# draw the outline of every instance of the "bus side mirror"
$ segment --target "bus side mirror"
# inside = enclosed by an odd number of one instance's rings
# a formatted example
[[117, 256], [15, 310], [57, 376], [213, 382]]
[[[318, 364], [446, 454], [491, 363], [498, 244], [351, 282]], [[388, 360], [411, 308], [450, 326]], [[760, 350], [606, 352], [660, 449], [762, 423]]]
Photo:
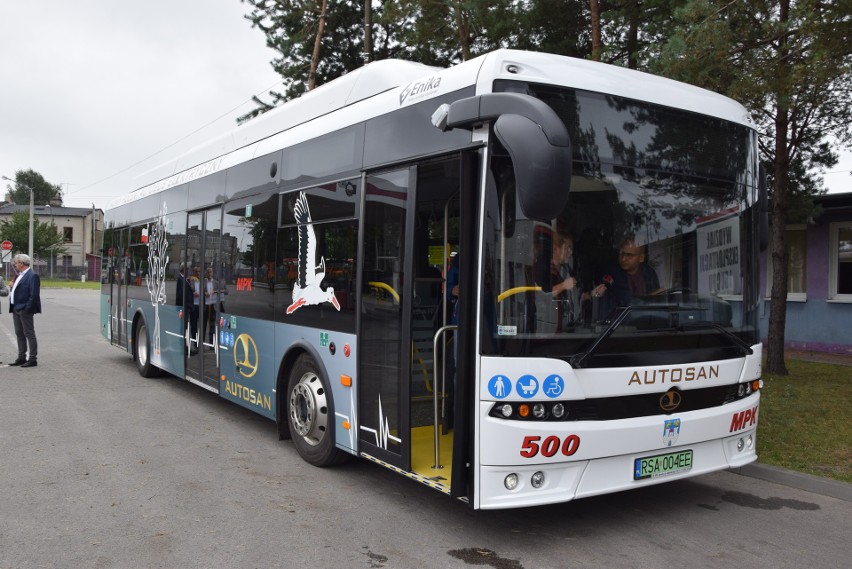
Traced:
[[572, 165], [572, 158], [570, 144], [563, 146], [552, 145], [539, 125], [526, 117], [514, 114], [503, 114], [495, 122], [493, 127], [494, 133], [507, 150], [512, 161], [516, 179], [516, 190], [520, 207], [527, 218], [542, 221], [547, 221], [553, 218], [556, 212], [561, 212], [568, 202]]
[[450, 104], [441, 105], [432, 115], [432, 124], [442, 131], [458, 128], [473, 129], [475, 125], [492, 119], [494, 133], [507, 150], [511, 158], [516, 178], [516, 189], [520, 208], [527, 218], [542, 221], [549, 221], [568, 204], [571, 177], [572, 159], [570, 141], [566, 127], [555, 111], [542, 101], [526, 94], [512, 93], [491, 93], [457, 100]]

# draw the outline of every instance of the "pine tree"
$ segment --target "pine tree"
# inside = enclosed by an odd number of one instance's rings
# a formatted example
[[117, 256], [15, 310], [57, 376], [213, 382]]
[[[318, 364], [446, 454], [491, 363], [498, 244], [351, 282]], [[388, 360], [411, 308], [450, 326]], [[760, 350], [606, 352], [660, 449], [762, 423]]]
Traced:
[[808, 196], [821, 191], [821, 185], [812, 172], [835, 164], [838, 158], [826, 141], [828, 135], [848, 145], [852, 139], [852, 110], [850, 106], [852, 88], [852, 25], [849, 0], [795, 0], [736, 2], [724, 0], [692, 0], [675, 14], [682, 29], [670, 37], [656, 70], [666, 75], [729, 95], [749, 108], [761, 134], [760, 150], [763, 161], [769, 165], [772, 203], [772, 250], [773, 276], [768, 341], [767, 372], [787, 374], [784, 359], [784, 339], [786, 319], [787, 273], [785, 232], [792, 203], [808, 204]]

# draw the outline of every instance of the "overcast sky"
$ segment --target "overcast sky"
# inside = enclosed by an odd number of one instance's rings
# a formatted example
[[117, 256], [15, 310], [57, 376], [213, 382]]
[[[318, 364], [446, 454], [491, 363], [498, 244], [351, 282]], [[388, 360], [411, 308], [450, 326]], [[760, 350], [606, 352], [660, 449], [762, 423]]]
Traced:
[[[254, 107], [250, 96], [265, 93], [280, 81], [269, 64], [276, 53], [265, 47], [265, 36], [243, 18], [249, 7], [238, 0], [0, 0], [0, 175], [14, 178], [15, 171], [33, 169], [63, 188], [65, 206], [105, 208], [112, 199], [135, 188], [134, 177], [203, 142], [234, 127], [234, 119]], [[852, 191], [852, 154], [846, 153], [843, 161], [825, 179], [832, 191]], [[5, 194], [7, 182], [1, 182], [0, 191]]]
[[[264, 94], [281, 80], [269, 65], [276, 53], [265, 46], [265, 35], [243, 18], [249, 7], [238, 0], [39, 0], [35, 2], [4, 0], [0, 3], [0, 175], [14, 178], [16, 171], [32, 169], [63, 188], [65, 206], [105, 208], [112, 199], [132, 189], [135, 176], [167, 160], [167, 153], [150, 157], [206, 125], [212, 124], [166, 152], [181, 152], [234, 127], [234, 119], [254, 107], [250, 100], [253, 94]], [[4, 195], [8, 182], [2, 181], [0, 188]]]

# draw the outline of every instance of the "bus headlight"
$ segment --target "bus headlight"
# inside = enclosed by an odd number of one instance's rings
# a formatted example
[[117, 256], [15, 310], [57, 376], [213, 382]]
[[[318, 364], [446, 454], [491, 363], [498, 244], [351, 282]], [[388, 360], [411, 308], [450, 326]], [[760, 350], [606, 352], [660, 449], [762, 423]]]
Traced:
[[546, 414], [546, 406], [542, 403], [536, 403], [533, 407], [533, 414], [535, 418], [539, 419], [543, 419]]
[[511, 473], [505, 477], [504, 481], [504, 485], [508, 491], [512, 491], [516, 489], [518, 485], [519, 479], [517, 474]]
[[513, 409], [511, 404], [506, 403], [501, 406], [499, 410], [500, 414], [504, 417], [507, 418], [511, 416], [513, 412]]
[[561, 403], [557, 403], [553, 405], [552, 410], [553, 417], [558, 419], [562, 418], [565, 414], [565, 406]]

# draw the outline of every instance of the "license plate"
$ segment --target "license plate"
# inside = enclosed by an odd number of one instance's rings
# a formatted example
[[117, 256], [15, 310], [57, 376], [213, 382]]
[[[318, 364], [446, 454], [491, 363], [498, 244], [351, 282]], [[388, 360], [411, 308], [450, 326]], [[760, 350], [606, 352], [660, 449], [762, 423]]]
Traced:
[[634, 480], [639, 480], [686, 471], [692, 468], [693, 450], [685, 450], [679, 452], [663, 454], [647, 457], [635, 459], [634, 464]]

